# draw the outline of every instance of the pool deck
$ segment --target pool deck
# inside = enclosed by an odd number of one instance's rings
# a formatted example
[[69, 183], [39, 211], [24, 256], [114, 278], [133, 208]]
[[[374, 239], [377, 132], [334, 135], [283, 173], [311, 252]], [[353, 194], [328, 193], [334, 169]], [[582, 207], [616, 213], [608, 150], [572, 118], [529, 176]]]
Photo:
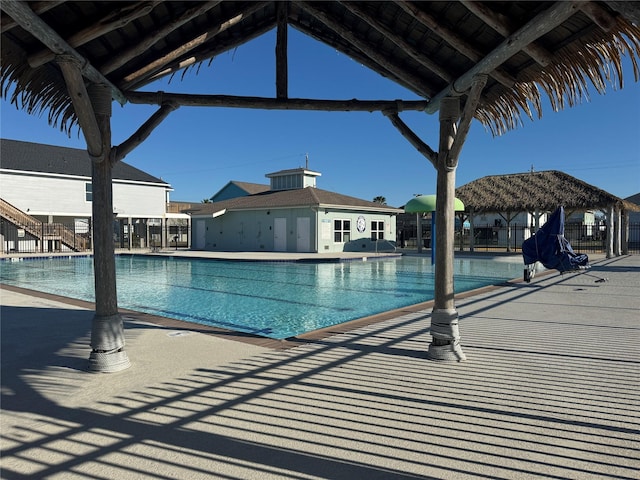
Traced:
[[405, 309], [376, 321], [327, 332], [281, 349], [172, 324], [162, 324], [124, 315], [130, 369], [112, 374], [87, 374], [92, 311], [72, 301], [0, 288], [2, 395], [0, 422], [1, 479], [348, 479], [542, 479], [639, 479], [640, 464], [640, 255], [608, 259], [592, 257], [593, 268], [585, 273], [538, 275], [531, 283], [513, 282], [457, 298], [462, 344], [469, 361], [458, 364], [427, 361], [430, 307]]

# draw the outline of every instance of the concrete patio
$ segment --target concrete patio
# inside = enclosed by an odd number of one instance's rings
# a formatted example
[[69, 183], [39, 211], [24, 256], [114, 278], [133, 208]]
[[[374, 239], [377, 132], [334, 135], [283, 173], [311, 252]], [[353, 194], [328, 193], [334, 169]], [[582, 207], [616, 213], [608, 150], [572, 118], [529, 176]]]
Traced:
[[87, 374], [92, 312], [74, 303], [0, 289], [2, 349], [1, 474], [2, 479], [346, 479], [471, 478], [504, 479], [640, 479], [640, 255], [598, 260], [587, 273], [539, 276], [530, 283], [512, 283], [457, 300], [463, 348], [469, 360], [463, 363], [442, 363], [426, 360], [430, 309], [401, 311], [393, 318], [303, 342], [294, 348], [276, 349], [172, 325], [160, 325], [126, 317], [127, 350], [133, 367], [115, 374]]

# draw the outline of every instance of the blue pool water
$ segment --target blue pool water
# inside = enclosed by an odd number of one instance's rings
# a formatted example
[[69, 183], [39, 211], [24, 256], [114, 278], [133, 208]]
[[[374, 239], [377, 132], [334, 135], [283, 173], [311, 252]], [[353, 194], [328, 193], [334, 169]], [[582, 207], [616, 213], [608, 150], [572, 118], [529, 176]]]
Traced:
[[[406, 256], [402, 257], [333, 263], [262, 262], [242, 262], [165, 257], [117, 255], [116, 260], [118, 303], [121, 308], [278, 339], [286, 338], [332, 325], [433, 299], [433, 268], [429, 258]], [[10, 262], [0, 262], [0, 281], [6, 284], [94, 302], [93, 266], [91, 257], [69, 257]], [[456, 293], [519, 277], [523, 272], [520, 258], [456, 258], [454, 278]]]

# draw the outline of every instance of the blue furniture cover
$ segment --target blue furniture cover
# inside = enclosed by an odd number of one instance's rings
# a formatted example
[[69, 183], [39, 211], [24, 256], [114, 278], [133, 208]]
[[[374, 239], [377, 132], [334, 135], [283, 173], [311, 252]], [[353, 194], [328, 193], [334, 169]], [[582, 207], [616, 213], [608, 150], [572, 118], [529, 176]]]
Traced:
[[554, 212], [543, 226], [531, 237], [523, 242], [522, 247], [523, 258], [526, 265], [533, 264], [537, 261], [541, 263], [548, 269], [555, 269], [561, 272], [589, 268], [588, 263], [588, 256], [585, 254], [576, 254], [573, 250], [569, 242], [564, 236], [564, 209], [561, 205]]

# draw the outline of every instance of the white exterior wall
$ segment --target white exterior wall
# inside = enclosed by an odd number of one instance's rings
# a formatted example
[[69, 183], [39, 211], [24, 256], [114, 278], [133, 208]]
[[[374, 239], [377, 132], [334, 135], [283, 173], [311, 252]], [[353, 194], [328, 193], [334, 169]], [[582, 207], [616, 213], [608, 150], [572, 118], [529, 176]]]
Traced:
[[[77, 218], [90, 217], [92, 210], [92, 202], [87, 202], [85, 184], [91, 182], [90, 178], [76, 178], [64, 176], [38, 175], [1, 172], [0, 177], [0, 197], [30, 215]], [[166, 210], [166, 186], [160, 185], [139, 184], [114, 180], [113, 187], [113, 200], [114, 208], [120, 217], [153, 218], [162, 218]]]
[[[396, 237], [396, 216], [390, 214], [344, 210], [330, 210], [326, 213], [321, 209], [318, 218], [318, 253], [353, 251], [361, 251], [366, 252], [388, 250], [395, 247]], [[334, 220], [350, 220], [350, 242], [334, 242], [334, 236], [335, 231], [334, 225]], [[371, 240], [371, 221], [384, 222], [384, 239], [377, 242]], [[359, 232], [357, 228], [358, 217], [363, 217], [365, 221], [365, 231]]]
[[[196, 236], [201, 235], [198, 230], [198, 221], [204, 222], [204, 244], [201, 249], [215, 251], [277, 251], [277, 243], [274, 237], [277, 223], [286, 225], [283, 244], [285, 252], [307, 252], [328, 253], [348, 251], [388, 251], [395, 247], [396, 231], [396, 216], [390, 214], [348, 211], [325, 210], [321, 208], [319, 212], [311, 208], [294, 208], [228, 212], [214, 218], [210, 216], [192, 216], [193, 233], [192, 244], [195, 248], [199, 247]], [[334, 221], [337, 219], [350, 221], [350, 242], [334, 242]], [[371, 241], [371, 221], [384, 222], [384, 240], [377, 242]], [[361, 233], [357, 231], [357, 220], [359, 216], [364, 216], [367, 228]], [[305, 221], [299, 222], [300, 217], [308, 219], [308, 232], [297, 231], [300, 224], [304, 225]], [[308, 248], [300, 248], [301, 238], [308, 238]]]
[[[211, 216], [192, 216], [192, 225], [196, 225], [199, 220], [204, 220], [205, 230], [205, 239], [204, 250], [221, 251], [275, 251], [274, 234], [275, 218], [285, 219], [286, 229], [285, 252], [296, 252], [298, 242], [297, 221], [298, 217], [305, 217], [309, 219], [309, 246], [307, 252], [315, 252], [315, 212], [308, 208], [289, 208], [287, 209], [278, 209], [228, 212], [215, 218]], [[196, 243], [195, 238], [191, 240], [195, 249]], [[193, 234], [198, 235], [194, 228]]]
[[2, 172], [0, 176], [0, 197], [21, 210], [31, 215], [49, 215], [77, 217], [89, 217], [91, 213], [91, 203], [85, 201], [85, 183], [91, 179], [83, 180], [69, 177], [17, 174]]
[[161, 218], [165, 215], [166, 209], [166, 191], [165, 187], [127, 183], [123, 183], [119, 181], [114, 181], [113, 186], [113, 203], [114, 211], [118, 213], [118, 217], [147, 218]]

